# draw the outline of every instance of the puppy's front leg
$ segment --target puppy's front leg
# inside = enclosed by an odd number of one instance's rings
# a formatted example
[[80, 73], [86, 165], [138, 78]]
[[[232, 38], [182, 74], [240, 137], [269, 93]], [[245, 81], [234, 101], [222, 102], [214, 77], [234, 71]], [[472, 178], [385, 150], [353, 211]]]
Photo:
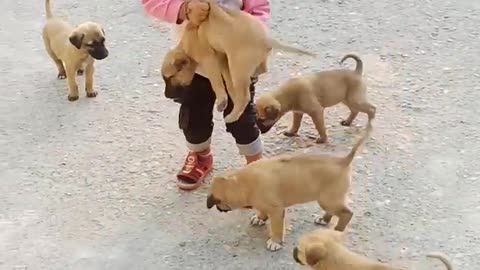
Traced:
[[252, 225], [257, 226], [261, 226], [265, 225], [265, 224], [268, 219], [268, 215], [260, 210], [256, 210], [256, 214], [251, 217], [250, 222]]
[[311, 117], [314, 124], [319, 134], [319, 138], [317, 138], [316, 142], [319, 143], [323, 143], [327, 142], [327, 135], [325, 126], [324, 121], [324, 109], [322, 108], [313, 112], [309, 113], [310, 118]]
[[284, 240], [285, 226], [285, 209], [273, 209], [269, 214], [270, 222], [271, 222], [270, 226], [271, 228], [270, 237], [267, 242], [267, 249], [271, 251], [276, 251], [281, 249]]
[[66, 67], [66, 71], [68, 87], [69, 88], [68, 99], [70, 101], [74, 101], [78, 100], [79, 96], [78, 95], [78, 86], [76, 82], [76, 71], [77, 69], [75, 65], [68, 65], [67, 63]]
[[228, 104], [228, 97], [223, 80], [222, 75], [221, 64], [215, 54], [211, 54], [208, 58], [203, 59], [201, 63], [205, 70], [205, 72], [212, 86], [213, 91], [215, 92], [216, 98], [216, 106], [218, 111], [220, 112], [225, 110]]
[[284, 135], [290, 137], [297, 135], [299, 129], [301, 125], [301, 122], [303, 117], [303, 113], [301, 112], [293, 112], [292, 124], [288, 130], [284, 132]]
[[85, 84], [86, 96], [92, 98], [90, 97], [95, 97], [97, 96], [97, 92], [94, 90], [93, 85], [94, 81], [93, 77], [95, 69], [93, 61], [92, 63], [87, 64], [85, 68]]

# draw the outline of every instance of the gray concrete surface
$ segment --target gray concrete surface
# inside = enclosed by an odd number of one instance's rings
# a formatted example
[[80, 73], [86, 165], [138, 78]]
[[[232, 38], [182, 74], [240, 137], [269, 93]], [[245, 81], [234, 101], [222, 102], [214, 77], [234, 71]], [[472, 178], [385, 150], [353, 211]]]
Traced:
[[[75, 104], [67, 102], [65, 81], [57, 81], [55, 67], [44, 51], [40, 33], [44, 20], [43, 1], [3, 1], [0, 13], [0, 206], [0, 269], [132, 270], [137, 269], [300, 269], [291, 259], [291, 250], [297, 238], [304, 232], [315, 229], [312, 218], [319, 212], [315, 204], [294, 206], [288, 212], [290, 230], [283, 250], [276, 253], [265, 251], [266, 229], [248, 227], [249, 211], [220, 214], [205, 208], [207, 185], [192, 193], [178, 192], [173, 180], [186, 152], [177, 124], [177, 105], [163, 97], [163, 83], [158, 75], [161, 58], [171, 41], [167, 26], [155, 22], [145, 16], [139, 1], [75, 1], [56, 0], [55, 13], [68, 16], [75, 23], [90, 19], [101, 22], [105, 28], [111, 53], [109, 58], [97, 64], [96, 85], [100, 95], [95, 99], [86, 99], [83, 94]], [[346, 53], [357, 52], [364, 60], [371, 101], [378, 106], [378, 118], [374, 135], [361, 155], [356, 159], [351, 200], [355, 215], [348, 232], [347, 245], [359, 253], [403, 266], [430, 265], [430, 269], [444, 269], [422, 258], [426, 251], [438, 250], [448, 253], [459, 270], [477, 270], [480, 263], [480, 166], [479, 162], [480, 38], [480, 4], [476, 1], [431, 0], [295, 1], [279, 0], [273, 2], [272, 34], [285, 41], [296, 42], [321, 54], [319, 60], [278, 53], [270, 62], [271, 72], [261, 78], [257, 92], [268, 91], [290, 76], [315, 70], [337, 67], [339, 59]], [[277, 134], [287, 125], [288, 117], [264, 139], [267, 155], [298, 151], [328, 151], [340, 153], [347, 151], [366, 120], [362, 115], [355, 123], [357, 127], [343, 128], [337, 122], [348, 113], [342, 106], [328, 109], [327, 121], [332, 140], [330, 146], [316, 146], [310, 137], [316, 135], [308, 118], [299, 138], [286, 138]], [[216, 172], [244, 164], [217, 114], [214, 143]], [[353, 63], [347, 62], [345, 68], [353, 68]]]

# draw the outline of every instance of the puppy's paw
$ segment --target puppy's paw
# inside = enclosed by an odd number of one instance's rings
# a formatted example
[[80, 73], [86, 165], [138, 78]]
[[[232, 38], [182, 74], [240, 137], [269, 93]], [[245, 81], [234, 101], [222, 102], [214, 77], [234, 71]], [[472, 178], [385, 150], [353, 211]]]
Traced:
[[264, 220], [260, 219], [257, 215], [253, 215], [250, 220], [250, 224], [254, 226], [262, 226], [266, 224], [266, 220]]
[[283, 245], [271, 239], [270, 238], [267, 242], [267, 249], [270, 251], [277, 251], [281, 249], [282, 249]]
[[315, 218], [314, 222], [316, 225], [327, 226], [328, 226], [329, 223], [328, 222], [324, 220], [322, 216], [318, 216], [320, 217]]
[[240, 118], [240, 114], [239, 116], [237, 116], [232, 113], [231, 113], [224, 118], [225, 123], [232, 123], [236, 121]]
[[221, 97], [216, 100], [216, 105], [217, 111], [222, 112], [225, 110], [228, 104], [228, 98], [226, 97]]
[[61, 80], [66, 78], [66, 74], [64, 73], [58, 73], [57, 78], [58, 79], [60, 79]]
[[283, 132], [284, 136], [291, 137], [297, 136], [299, 134], [290, 131], [288, 130]]
[[343, 126], [350, 126], [351, 124], [351, 122], [346, 120], [343, 120], [339, 123]]
[[84, 74], [84, 70], [82, 69], [78, 69], [77, 71], [77, 75], [80, 76], [82, 76]]
[[86, 95], [87, 97], [91, 98], [96, 97], [98, 93], [96, 92], [98, 91], [89, 91], [91, 92], [87, 92]]
[[315, 142], [318, 144], [322, 144], [327, 142], [327, 137], [320, 137], [318, 138], [317, 138]]
[[77, 95], [78, 96], [68, 95], [68, 100], [72, 102], [75, 101], [79, 99], [79, 96]]

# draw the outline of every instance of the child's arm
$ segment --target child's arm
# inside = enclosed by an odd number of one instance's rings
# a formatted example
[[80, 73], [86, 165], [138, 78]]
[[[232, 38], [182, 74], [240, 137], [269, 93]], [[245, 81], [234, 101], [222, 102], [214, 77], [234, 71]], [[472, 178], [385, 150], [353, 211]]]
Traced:
[[182, 18], [184, 15], [181, 11], [183, 7], [182, 7], [185, 2], [182, 0], [142, 0], [142, 3], [147, 14], [151, 16], [166, 22], [171, 23], [181, 23], [184, 18]]
[[270, 19], [270, 5], [269, 0], [244, 0], [244, 4], [243, 11], [247, 12], [261, 20], [264, 24], [265, 23]]

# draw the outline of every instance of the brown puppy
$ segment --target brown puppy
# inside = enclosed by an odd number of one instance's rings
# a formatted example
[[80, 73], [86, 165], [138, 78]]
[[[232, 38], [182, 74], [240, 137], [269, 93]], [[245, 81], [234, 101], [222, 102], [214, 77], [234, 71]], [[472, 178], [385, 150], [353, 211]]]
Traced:
[[[179, 45], [167, 54], [162, 65], [162, 76], [167, 87], [186, 86], [190, 84], [195, 69], [198, 65], [209, 79], [216, 96], [217, 110], [222, 111], [226, 108], [228, 99], [227, 90], [232, 100], [234, 105], [230, 114], [225, 117], [225, 122], [229, 123], [237, 121], [250, 100], [249, 88], [251, 77], [267, 72], [267, 59], [272, 49], [280, 49], [285, 51], [313, 56], [316, 55], [309, 52], [281, 44], [268, 36], [265, 28], [259, 20], [248, 13], [238, 10], [223, 9], [211, 0], [204, 0], [210, 4], [209, 16], [203, 22], [196, 18], [196, 14], [187, 11], [188, 22]], [[176, 91], [166, 89], [166, 92]]]
[[[328, 229], [326, 230], [318, 230], [304, 234], [300, 239], [298, 245], [293, 250], [293, 258], [298, 264], [307, 265], [312, 269], [319, 270], [404, 270], [408, 269], [393, 266], [375, 261], [355, 253], [346, 248], [343, 244], [343, 233]], [[435, 252], [427, 254], [426, 257], [439, 259], [446, 267], [448, 270], [452, 270], [453, 268], [448, 258], [443, 254]]]
[[358, 56], [352, 54], [348, 54], [339, 62], [342, 63], [348, 58], [353, 58], [357, 63], [355, 71], [347, 70], [332, 70], [319, 72], [291, 79], [274, 91], [265, 94], [261, 96], [256, 100], [257, 122], [263, 134], [267, 132], [283, 115], [290, 111], [293, 111], [293, 119], [292, 124], [288, 130], [283, 133], [287, 136], [292, 136], [296, 135], [300, 127], [303, 114], [307, 114], [311, 117], [319, 135], [316, 143], [324, 143], [328, 140], [324, 122], [324, 109], [335, 105], [341, 102], [348, 106], [351, 112], [348, 118], [340, 123], [348, 127], [360, 112], [368, 113], [369, 121], [375, 117], [376, 108], [367, 101], [367, 97], [366, 86], [362, 78], [363, 63]]
[[87, 97], [95, 97], [97, 94], [93, 87], [93, 75], [95, 70], [94, 63], [95, 60], [101, 60], [107, 57], [109, 53], [105, 45], [105, 32], [99, 24], [92, 22], [84, 22], [75, 28], [65, 21], [52, 15], [50, 0], [46, 0], [45, 5], [47, 21], [43, 29], [43, 39], [47, 52], [57, 66], [59, 79], [67, 78], [69, 91], [68, 96], [68, 101], [74, 101], [78, 99], [78, 86], [76, 82], [76, 74], [82, 75], [85, 70], [85, 88]]
[[327, 225], [334, 215], [339, 217], [335, 230], [343, 231], [351, 220], [353, 213], [347, 205], [347, 198], [351, 180], [352, 162], [357, 151], [365, 142], [373, 129], [371, 121], [369, 121], [364, 135], [353, 147], [349, 154], [344, 157], [338, 157], [330, 155], [309, 154], [291, 155], [285, 155], [256, 161], [236, 171], [214, 178], [207, 200], [207, 207], [211, 208], [215, 205], [218, 210], [224, 212], [241, 208], [253, 208], [257, 210], [257, 214], [251, 218], [251, 223], [255, 225], [263, 225], [268, 218], [271, 220], [271, 235], [267, 243], [267, 248], [272, 251], [280, 249], [284, 240], [284, 226], [285, 208], [297, 204], [317, 201], [320, 207], [325, 210], [325, 214], [314, 221], [318, 224]]

